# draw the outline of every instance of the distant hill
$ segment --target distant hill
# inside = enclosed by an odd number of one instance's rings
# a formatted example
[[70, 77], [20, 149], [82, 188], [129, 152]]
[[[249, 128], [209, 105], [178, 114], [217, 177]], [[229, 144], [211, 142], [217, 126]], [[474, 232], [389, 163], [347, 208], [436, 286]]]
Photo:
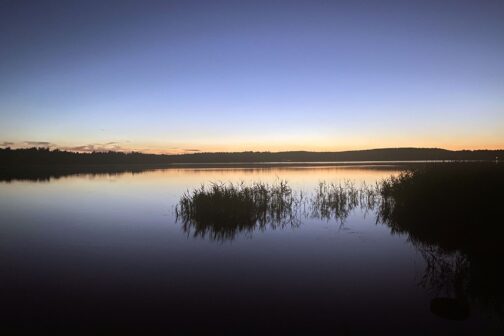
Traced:
[[293, 162], [321, 162], [356, 161], [393, 161], [458, 160], [494, 160], [498, 157], [504, 160], [504, 150], [466, 150], [454, 151], [437, 148], [391, 148], [333, 152], [318, 152], [298, 151], [276, 152], [233, 152], [197, 153], [174, 155], [159, 155], [155, 154], [111, 152], [80, 153], [56, 150], [50, 150], [46, 148], [11, 149], [0, 149], [0, 166], [53, 165], [88, 165], [111, 164], [154, 164], [158, 165], [171, 164], [239, 163], [255, 163], [276, 162], [280, 163]]

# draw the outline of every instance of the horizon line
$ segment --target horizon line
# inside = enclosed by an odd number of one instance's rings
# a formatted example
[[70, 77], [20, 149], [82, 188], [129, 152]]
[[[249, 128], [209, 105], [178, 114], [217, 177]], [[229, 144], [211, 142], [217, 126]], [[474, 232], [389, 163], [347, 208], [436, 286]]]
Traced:
[[9, 146], [1, 146], [0, 150], [28, 150], [32, 149], [47, 150], [52, 152], [57, 151], [78, 154], [107, 153], [137, 154], [148, 155], [154, 155], [179, 156], [205, 154], [232, 154], [255, 153], [267, 153], [271, 154], [294, 153], [340, 153], [357, 152], [383, 150], [439, 150], [451, 152], [466, 152], [489, 151], [504, 151], [504, 148], [494, 149], [485, 148], [471, 149], [448, 149], [440, 147], [381, 147], [360, 149], [329, 151], [294, 150], [272, 151], [249, 150], [237, 151], [208, 151], [192, 150], [180, 153], [169, 153], [163, 152], [155, 153], [151, 153], [143, 151], [116, 149], [115, 151], [113, 148], [109, 149], [85, 150], [74, 150], [70, 148], [62, 148], [46, 146], [31, 146], [12, 148]]

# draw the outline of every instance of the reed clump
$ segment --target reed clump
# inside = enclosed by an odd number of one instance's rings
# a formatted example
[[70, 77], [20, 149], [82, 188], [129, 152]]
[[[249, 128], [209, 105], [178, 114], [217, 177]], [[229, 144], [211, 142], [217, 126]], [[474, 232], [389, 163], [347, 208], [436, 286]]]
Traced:
[[184, 231], [194, 236], [209, 237], [216, 240], [222, 240], [233, 239], [238, 232], [250, 232], [268, 227], [273, 228], [288, 226], [298, 226], [303, 218], [309, 217], [329, 220], [333, 219], [343, 223], [353, 209], [359, 206], [367, 211], [377, 205], [380, 196], [378, 186], [371, 186], [364, 184], [358, 186], [349, 179], [338, 184], [334, 183], [321, 182], [314, 191], [306, 196], [301, 192], [295, 193], [286, 181], [281, 181], [275, 184], [267, 184], [258, 182], [247, 185], [243, 183], [235, 184], [213, 183], [208, 186], [203, 185], [198, 188], [184, 194], [181, 198], [176, 208], [177, 220], [182, 221]]
[[504, 202], [504, 166], [500, 164], [476, 163], [453, 163], [433, 165], [420, 169], [403, 172], [397, 176], [393, 176], [380, 183], [380, 193], [382, 197], [378, 214], [380, 220], [386, 223], [396, 232], [406, 232], [414, 239], [428, 243], [434, 243], [442, 246], [448, 250], [457, 250], [461, 249], [478, 251], [484, 249], [500, 247], [502, 241], [501, 237], [504, 232], [502, 209]]
[[504, 298], [502, 260], [504, 256], [504, 231], [502, 206], [504, 202], [504, 165], [484, 163], [454, 163], [425, 166], [421, 169], [409, 170], [383, 180], [374, 185], [356, 184], [349, 180], [336, 183], [320, 182], [316, 189], [306, 196], [301, 193], [295, 193], [285, 180], [272, 185], [258, 182], [249, 185], [216, 183], [187, 192], [182, 196], [176, 209], [177, 219], [182, 221], [183, 230], [189, 234], [222, 241], [234, 239], [237, 233], [287, 226], [299, 226], [303, 217], [319, 218], [343, 222], [356, 207], [366, 211], [372, 210], [377, 215], [377, 221], [388, 225], [394, 233], [406, 234], [413, 245], [420, 250], [428, 265], [422, 283], [426, 287], [451, 292], [458, 302], [476, 300], [494, 312], [502, 314]]
[[403, 172], [398, 176], [388, 178], [380, 183], [380, 193], [382, 197], [377, 215], [379, 220], [391, 227], [392, 232], [407, 234], [410, 241], [422, 252], [428, 265], [423, 281], [425, 287], [443, 289], [446, 295], [452, 295], [461, 302], [476, 301], [492, 314], [504, 315], [504, 280], [502, 262], [504, 255], [504, 223], [503, 219], [504, 189], [504, 165], [484, 163], [455, 163], [451, 164], [434, 165], [412, 171]]
[[258, 229], [263, 229], [268, 225], [273, 228], [281, 226], [298, 224], [297, 210], [303, 199], [302, 193], [297, 194], [293, 192], [290, 186], [284, 180], [274, 184], [269, 184], [258, 182], [248, 185], [241, 183], [236, 184], [212, 183], [209, 187], [203, 186], [190, 192], [186, 192], [181, 198], [176, 209], [176, 218], [182, 220], [184, 231], [200, 237], [210, 236], [214, 240], [232, 239], [237, 232], [251, 232]]

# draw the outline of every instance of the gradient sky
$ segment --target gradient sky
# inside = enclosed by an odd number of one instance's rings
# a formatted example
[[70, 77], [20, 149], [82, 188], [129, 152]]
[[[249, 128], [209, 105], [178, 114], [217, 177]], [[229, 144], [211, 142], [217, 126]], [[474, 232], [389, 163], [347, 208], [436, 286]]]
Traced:
[[15, 147], [37, 145], [83, 150], [107, 149], [167, 152], [264, 150], [340, 150], [386, 147], [442, 147], [451, 149], [504, 148], [504, 1], [313, 1], [103, 1], [10, 1], [0, 0], [0, 145]]

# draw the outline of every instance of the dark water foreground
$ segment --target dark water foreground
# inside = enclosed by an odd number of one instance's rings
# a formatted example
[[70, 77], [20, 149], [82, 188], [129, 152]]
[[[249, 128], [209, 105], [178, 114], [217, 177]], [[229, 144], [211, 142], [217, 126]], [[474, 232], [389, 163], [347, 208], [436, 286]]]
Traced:
[[13, 181], [0, 184], [2, 329], [10, 334], [25, 332], [100, 333], [173, 334], [330, 334], [335, 335], [386, 334], [447, 334], [460, 335], [501, 334], [503, 321], [502, 263], [503, 251], [502, 209], [504, 184], [503, 168], [499, 165], [437, 165], [432, 169], [421, 169], [416, 173], [400, 173], [404, 167], [388, 166], [169, 169], [134, 173], [60, 176], [42, 181]]

